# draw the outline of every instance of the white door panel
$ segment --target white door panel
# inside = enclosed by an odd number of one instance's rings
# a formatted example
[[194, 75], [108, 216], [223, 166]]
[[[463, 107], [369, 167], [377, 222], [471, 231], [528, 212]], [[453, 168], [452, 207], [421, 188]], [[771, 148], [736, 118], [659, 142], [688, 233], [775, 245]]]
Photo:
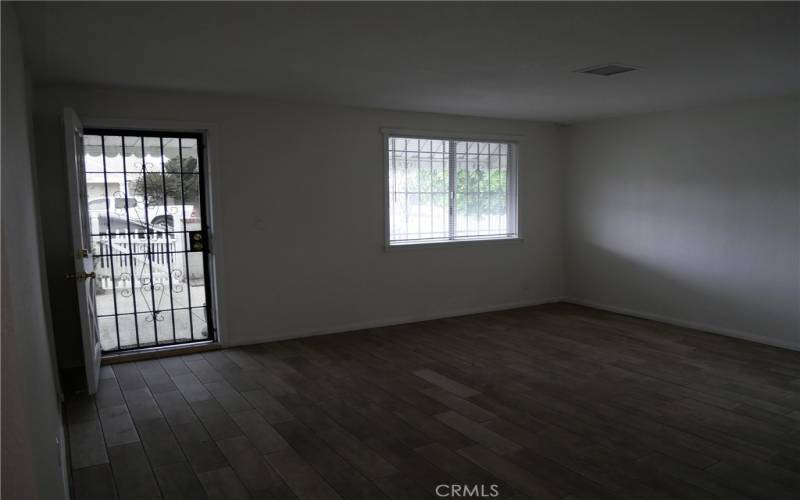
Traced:
[[100, 346], [96, 313], [93, 264], [91, 252], [91, 226], [88, 210], [83, 148], [83, 127], [75, 111], [66, 107], [63, 118], [65, 130], [65, 147], [71, 221], [72, 243], [71, 253], [75, 263], [74, 272], [66, 277], [76, 281], [88, 392], [94, 394], [98, 387], [102, 351]]

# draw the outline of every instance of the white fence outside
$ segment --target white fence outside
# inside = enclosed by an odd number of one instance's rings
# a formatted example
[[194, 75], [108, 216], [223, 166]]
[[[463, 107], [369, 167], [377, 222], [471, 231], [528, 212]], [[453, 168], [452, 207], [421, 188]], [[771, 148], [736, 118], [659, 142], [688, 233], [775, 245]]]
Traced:
[[96, 283], [100, 291], [120, 290], [138, 288], [151, 282], [150, 266], [152, 266], [152, 284], [170, 287], [170, 276], [173, 282], [186, 283], [186, 264], [185, 255], [181, 253], [184, 249], [183, 234], [155, 232], [148, 234], [142, 231], [129, 234], [118, 232], [110, 237], [104, 236], [94, 242]]

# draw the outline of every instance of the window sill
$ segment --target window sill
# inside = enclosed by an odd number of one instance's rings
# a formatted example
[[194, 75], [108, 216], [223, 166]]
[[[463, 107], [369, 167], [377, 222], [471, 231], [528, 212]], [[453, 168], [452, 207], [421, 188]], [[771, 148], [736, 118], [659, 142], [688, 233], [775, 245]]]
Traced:
[[451, 240], [430, 241], [414, 243], [404, 243], [384, 244], [384, 251], [401, 251], [417, 249], [440, 248], [445, 248], [465, 246], [484, 245], [516, 243], [523, 243], [525, 238], [519, 237], [504, 237], [500, 238], [465, 239]]

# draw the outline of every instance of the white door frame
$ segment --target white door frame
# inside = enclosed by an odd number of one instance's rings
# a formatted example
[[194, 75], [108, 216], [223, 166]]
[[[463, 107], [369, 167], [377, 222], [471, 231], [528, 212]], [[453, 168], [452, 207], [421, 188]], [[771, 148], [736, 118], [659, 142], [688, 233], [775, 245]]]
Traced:
[[152, 120], [112, 119], [87, 117], [82, 119], [85, 128], [155, 131], [193, 132], [201, 134], [203, 138], [203, 156], [205, 195], [208, 214], [204, 214], [208, 231], [208, 280], [211, 287], [211, 309], [214, 319], [214, 342], [222, 346], [226, 346], [225, 335], [227, 323], [226, 308], [224, 308], [222, 280], [224, 264], [222, 234], [215, 219], [216, 207], [221, 206], [220, 189], [222, 176], [217, 161], [217, 155], [214, 140], [219, 136], [217, 127], [214, 123]]

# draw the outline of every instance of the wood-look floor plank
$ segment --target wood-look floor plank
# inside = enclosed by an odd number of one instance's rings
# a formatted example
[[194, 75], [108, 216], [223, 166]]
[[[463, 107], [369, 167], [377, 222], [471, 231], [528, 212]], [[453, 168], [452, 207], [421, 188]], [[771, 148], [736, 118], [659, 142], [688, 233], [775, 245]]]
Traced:
[[726, 481], [695, 467], [683, 463], [668, 456], [659, 453], [655, 453], [641, 460], [662, 475], [669, 475], [687, 483], [694, 485], [708, 492], [709, 497], [734, 500], [743, 500], [749, 497], [737, 491]]
[[181, 448], [192, 468], [197, 474], [218, 469], [229, 465], [226, 459], [214, 441], [202, 441], [200, 442], [189, 442], [181, 444]]
[[111, 469], [107, 463], [93, 466], [81, 468], [73, 471], [73, 484], [76, 500], [115, 500], [118, 498], [115, 484]]
[[495, 454], [480, 445], [476, 445], [459, 450], [458, 453], [502, 480], [508, 483], [525, 494], [537, 499], [559, 499], [565, 497], [564, 492], [539, 479], [524, 469]]
[[434, 416], [443, 423], [463, 434], [476, 442], [483, 445], [499, 454], [504, 454], [522, 449], [519, 445], [477, 423], [472, 421], [456, 412], [451, 411]]
[[76, 469], [108, 463], [108, 457], [100, 420], [89, 420], [69, 425], [70, 452], [72, 469]]
[[87, 421], [95, 420], [99, 418], [94, 398], [85, 393], [79, 393], [69, 398], [65, 401], [65, 405], [67, 420], [67, 424], [74, 424]]
[[282, 437], [261, 415], [257, 410], [247, 410], [242, 412], [232, 413], [230, 416], [250, 441], [260, 452], [265, 454], [283, 450], [289, 448], [288, 444]]
[[146, 384], [152, 393], [157, 393], [173, 391], [177, 389], [170, 376], [158, 359], [142, 362], [138, 362], [137, 365]]
[[276, 430], [284, 437], [294, 450], [320, 474], [343, 498], [368, 500], [385, 498], [384, 494], [370, 481], [361, 474], [338, 454], [324, 443], [312, 430], [296, 420], [291, 420], [275, 426]]
[[484, 422], [496, 418], [495, 414], [475, 404], [468, 400], [460, 398], [450, 392], [439, 389], [428, 389], [421, 391], [428, 396], [438, 401], [462, 415], [476, 422]]
[[413, 374], [441, 388], [458, 396], [465, 398], [476, 395], [480, 392], [475, 390], [430, 369], [415, 370]]
[[189, 402], [191, 408], [195, 415], [201, 418], [210, 414], [217, 413], [224, 413], [225, 411], [223, 407], [209, 394], [210, 398], [203, 400]]
[[235, 363], [243, 370], [259, 370], [263, 368], [261, 364], [243, 349], [235, 348], [233, 349], [223, 351], [225, 355]]
[[179, 375], [186, 373], [190, 373], [189, 367], [185, 364], [184, 357], [179, 357], [170, 357], [162, 358], [158, 361], [164, 369], [170, 376], [174, 376]]
[[258, 390], [247, 391], [242, 393], [246, 400], [271, 424], [275, 424], [288, 421], [294, 419], [294, 416], [276, 399], [265, 389], [256, 389]]
[[205, 428], [214, 440], [220, 440], [238, 436], [242, 434], [242, 430], [228, 414], [223, 411], [203, 413], [199, 415], [200, 420]]
[[130, 415], [127, 406], [123, 404], [100, 409], [99, 414], [106, 445], [110, 447], [139, 441], [139, 437]]
[[195, 421], [197, 417], [179, 391], [170, 391], [167, 392], [155, 394], [154, 397], [163, 415], [171, 425], [176, 425]]
[[230, 467], [225, 467], [197, 474], [199, 479], [208, 496], [209, 500], [250, 500], [251, 497], [244, 486]]
[[762, 463], [754, 463], [748, 460], [744, 460], [740, 457], [733, 458], [723, 461], [709, 468], [708, 472], [737, 490], [756, 498], [767, 499], [796, 499], [800, 486], [800, 475], [792, 473], [781, 468]]
[[72, 471], [77, 498], [125, 497], [294, 499], [315, 498], [418, 500], [434, 497], [437, 484], [499, 485], [501, 498], [615, 499], [726, 500], [795, 498], [800, 482], [800, 353], [566, 304], [550, 305], [266, 344], [103, 367], [97, 396], [73, 395], [65, 402]]
[[206, 383], [224, 381], [224, 377], [208, 363], [208, 361], [202, 358], [194, 358], [185, 360], [185, 364], [188, 368], [202, 383]]
[[108, 365], [103, 365], [100, 369], [100, 380], [102, 380], [115, 379], [116, 377], [113, 371], [113, 370], [112, 366]]
[[176, 387], [176, 389], [180, 391], [186, 401], [191, 403], [209, 400], [214, 397], [192, 372], [178, 375], [172, 377], [172, 381]]
[[217, 441], [218, 446], [235, 472], [237, 476], [252, 495], [258, 496], [262, 493], [271, 497], [284, 497], [288, 495], [288, 487], [268, 463], [263, 453], [256, 449], [245, 435]]
[[260, 389], [261, 387], [259, 380], [255, 375], [259, 370], [249, 370], [223, 371], [221, 373], [227, 383], [239, 392], [243, 392]]
[[207, 383], [206, 382], [205, 387], [228, 413], [231, 413], [251, 409], [252, 407], [242, 395], [228, 383], [224, 381]]
[[431, 442], [437, 442], [451, 449], [458, 449], [475, 443], [467, 437], [436, 419], [431, 415], [426, 414], [413, 407], [407, 407], [393, 411], [396, 415], [410, 426], [427, 436]]
[[121, 363], [119, 364], [115, 364], [113, 367], [117, 382], [121, 390], [127, 390], [138, 389], [146, 387], [146, 383], [137, 367], [136, 363]]
[[133, 420], [136, 422], [154, 419], [162, 418], [163, 416], [149, 388], [146, 387], [142, 388], [123, 391], [123, 395], [129, 412]]
[[[484, 485], [492, 491], [496, 490], [496, 495], [492, 495], [493, 498], [507, 498], [513, 495], [514, 491], [510, 486], [496, 478], [467, 459], [439, 443], [433, 443], [415, 449], [415, 451], [427, 460], [447, 473], [457, 484], [472, 485]], [[492, 485], [496, 487], [492, 490]]]
[[243, 369], [231, 359], [228, 354], [220, 350], [203, 353], [200, 355], [219, 373], [228, 373], [240, 371]]
[[368, 477], [374, 479], [379, 479], [391, 475], [400, 473], [393, 465], [363, 443], [342, 429], [336, 427], [332, 427], [327, 429], [316, 432], [319, 437], [363, 474]]
[[105, 379], [99, 386], [95, 398], [95, 402], [98, 409], [110, 406], [117, 406], [125, 403], [122, 393], [115, 378]]
[[341, 500], [341, 498], [316, 471], [291, 449], [284, 450], [265, 455], [267, 460], [289, 486], [298, 498], [302, 500]]
[[187, 462], [178, 462], [154, 468], [154, 471], [163, 496], [163, 500], [206, 500], [208, 497], [197, 476], [193, 470]]
[[152, 420], [140, 421], [136, 425], [144, 448], [150, 462], [153, 467], [157, 467], [185, 461], [185, 458], [177, 441], [172, 430], [164, 418], [150, 419]]
[[146, 456], [141, 444], [136, 442], [117, 446], [109, 447], [108, 451], [112, 470], [120, 500], [151, 500], [160, 498], [161, 494]]

